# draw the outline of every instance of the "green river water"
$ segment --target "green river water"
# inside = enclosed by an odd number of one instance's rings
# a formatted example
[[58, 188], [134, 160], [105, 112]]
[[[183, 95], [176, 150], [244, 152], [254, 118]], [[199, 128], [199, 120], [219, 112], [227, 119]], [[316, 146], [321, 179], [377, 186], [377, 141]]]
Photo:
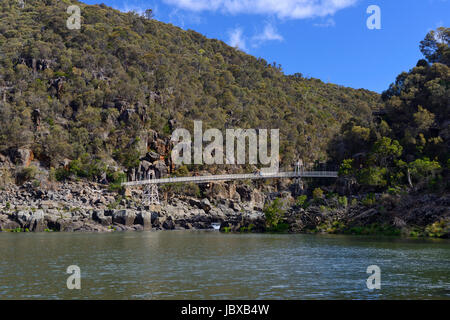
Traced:
[[[162, 231], [158, 232], [120, 232], [102, 234], [90, 233], [0, 233], [0, 299], [450, 299], [450, 240], [425, 240], [324, 235], [230, 234], [209, 231]], [[366, 273], [368, 265], [378, 265], [381, 271], [381, 290], [368, 290], [366, 280], [370, 275]], [[81, 271], [81, 290], [68, 290], [66, 283], [69, 274], [65, 272], [69, 265], [77, 265]]]

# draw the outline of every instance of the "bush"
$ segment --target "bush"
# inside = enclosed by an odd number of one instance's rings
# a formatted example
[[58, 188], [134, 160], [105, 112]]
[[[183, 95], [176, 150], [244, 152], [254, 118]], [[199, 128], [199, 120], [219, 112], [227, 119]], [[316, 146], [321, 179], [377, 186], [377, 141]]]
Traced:
[[391, 187], [389, 188], [388, 188], [387, 192], [392, 195], [396, 195], [400, 194], [402, 190], [401, 189], [400, 187]]
[[384, 168], [378, 167], [371, 167], [369, 168], [363, 169], [360, 171], [359, 178], [360, 183], [371, 186], [381, 187], [385, 187], [387, 184], [386, 176], [387, 172], [387, 168], [383, 167]]
[[276, 228], [281, 221], [284, 217], [284, 210], [282, 209], [282, 205], [281, 200], [277, 197], [270, 205], [266, 205], [263, 211], [264, 211], [266, 220], [266, 226], [270, 228]]
[[428, 182], [431, 177], [435, 177], [437, 173], [441, 170], [440, 164], [436, 161], [430, 161], [430, 159], [426, 157], [422, 159], [418, 159], [413, 162], [409, 163], [408, 167], [410, 171], [412, 178], [417, 181], [422, 181]]
[[110, 191], [114, 191], [118, 192], [122, 191], [123, 188], [121, 184], [126, 181], [126, 174], [122, 172], [116, 171], [118, 172], [114, 172], [108, 171], [107, 174], [107, 179], [110, 183], [108, 188]]
[[18, 182], [22, 183], [28, 181], [29, 181], [35, 178], [38, 172], [38, 168], [35, 166], [29, 166], [31, 167], [24, 168], [17, 174], [17, 178]]
[[345, 176], [350, 175], [354, 173], [353, 166], [353, 159], [344, 159], [339, 169], [339, 176]]
[[302, 195], [298, 197], [297, 197], [295, 205], [300, 207], [305, 208], [307, 207], [307, 197], [306, 195]]
[[429, 237], [442, 237], [449, 234], [450, 232], [450, 222], [448, 221], [442, 220], [433, 223], [425, 228], [425, 235]]
[[54, 174], [57, 181], [62, 181], [72, 176], [91, 180], [95, 180], [102, 176], [105, 172], [108, 176], [107, 168], [105, 164], [99, 160], [91, 160], [87, 154], [85, 154], [79, 158], [74, 160], [69, 163], [68, 167], [61, 167], [55, 170]]
[[344, 197], [339, 197], [338, 199], [338, 203], [345, 208], [348, 206], [348, 200], [346, 196], [342, 196]]
[[316, 188], [315, 190], [314, 188], [313, 194], [313, 198], [316, 200], [322, 199], [324, 194], [324, 193], [320, 188]]
[[70, 177], [70, 171], [67, 169], [63, 167], [61, 167], [54, 170], [55, 178], [58, 181], [63, 181]]
[[373, 206], [376, 202], [375, 195], [371, 193], [372, 194], [368, 194], [362, 201], [362, 204], [366, 206]]

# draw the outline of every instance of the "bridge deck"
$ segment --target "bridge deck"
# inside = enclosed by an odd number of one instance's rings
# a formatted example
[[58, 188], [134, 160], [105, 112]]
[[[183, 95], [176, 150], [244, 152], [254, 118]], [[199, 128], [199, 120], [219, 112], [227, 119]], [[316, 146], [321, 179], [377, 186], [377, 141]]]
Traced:
[[298, 177], [311, 178], [338, 178], [338, 172], [334, 171], [305, 171], [303, 172], [282, 172], [266, 174], [239, 174], [217, 175], [197, 176], [166, 178], [145, 180], [121, 183], [124, 186], [135, 186], [151, 184], [187, 183], [204, 183], [218, 181], [245, 180], [250, 179], [254, 180], [259, 179], [284, 178], [294, 178]]

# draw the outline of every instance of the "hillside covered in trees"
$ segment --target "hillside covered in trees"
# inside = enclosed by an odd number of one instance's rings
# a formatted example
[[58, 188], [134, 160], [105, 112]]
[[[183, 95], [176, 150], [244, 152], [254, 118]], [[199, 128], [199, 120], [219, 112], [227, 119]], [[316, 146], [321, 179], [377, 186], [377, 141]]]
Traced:
[[[150, 151], [157, 153], [168, 163], [168, 150], [148, 142], [157, 137], [163, 140], [168, 138], [175, 127], [193, 128], [193, 120], [203, 120], [206, 127], [225, 128], [280, 128], [281, 166], [290, 166], [295, 159], [301, 158], [308, 162], [328, 160], [327, 145], [340, 132], [342, 124], [352, 119], [356, 123], [372, 123], [372, 110], [382, 109], [383, 104], [380, 95], [363, 89], [357, 90], [306, 78], [299, 74], [288, 76], [283, 74], [280, 66], [246, 54], [218, 40], [207, 38], [192, 30], [186, 30], [132, 13], [123, 13], [103, 5], [87, 5], [75, 1], [41, 0], [27, 0], [23, 8], [17, 0], [5, 0], [0, 3], [0, 152], [5, 156], [23, 149], [30, 150], [34, 157], [44, 168], [56, 170], [71, 161], [80, 176], [97, 179], [103, 171], [125, 171], [138, 166], [140, 158]], [[407, 88], [406, 73], [384, 96], [390, 108], [407, 108], [404, 101], [397, 97]], [[66, 27], [67, 7], [74, 4], [81, 8], [81, 30], [70, 30]], [[449, 72], [445, 65], [441, 66], [426, 64], [415, 69], [418, 76], [429, 77], [438, 72]], [[412, 91], [410, 99], [427, 99], [422, 95], [416, 97]], [[430, 91], [440, 90], [438, 81]], [[393, 126], [385, 130], [403, 130]], [[429, 112], [437, 112], [432, 105]], [[442, 104], [442, 98], [433, 105]], [[430, 105], [420, 102], [424, 108]], [[426, 130], [432, 130], [430, 123]]]
[[420, 48], [425, 58], [418, 61], [417, 65], [408, 72], [401, 73], [393, 84], [382, 95], [384, 109], [376, 113], [373, 120], [352, 119], [342, 126], [341, 133], [330, 144], [329, 153], [335, 161], [343, 161], [341, 168], [341, 175], [356, 178], [360, 184], [380, 190], [389, 188], [393, 193], [406, 189], [441, 191], [450, 187], [448, 176], [450, 165], [450, 56], [450, 28], [442, 28], [429, 32], [420, 44]]

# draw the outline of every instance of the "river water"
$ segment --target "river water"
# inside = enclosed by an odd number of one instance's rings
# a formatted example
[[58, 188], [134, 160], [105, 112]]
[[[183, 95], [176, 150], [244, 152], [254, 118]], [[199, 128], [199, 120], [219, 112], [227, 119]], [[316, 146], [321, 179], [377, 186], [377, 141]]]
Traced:
[[[0, 233], [0, 299], [439, 299], [450, 299], [450, 240], [410, 240], [406, 239], [324, 235], [227, 234], [211, 231], [162, 231], [158, 232], [129, 232], [100, 234], [92, 233]], [[370, 275], [366, 273], [368, 265], [378, 265], [381, 271], [381, 290], [369, 290], [365, 282]], [[69, 276], [65, 271], [69, 265], [77, 265], [81, 271], [81, 290], [68, 290], [66, 283]]]

